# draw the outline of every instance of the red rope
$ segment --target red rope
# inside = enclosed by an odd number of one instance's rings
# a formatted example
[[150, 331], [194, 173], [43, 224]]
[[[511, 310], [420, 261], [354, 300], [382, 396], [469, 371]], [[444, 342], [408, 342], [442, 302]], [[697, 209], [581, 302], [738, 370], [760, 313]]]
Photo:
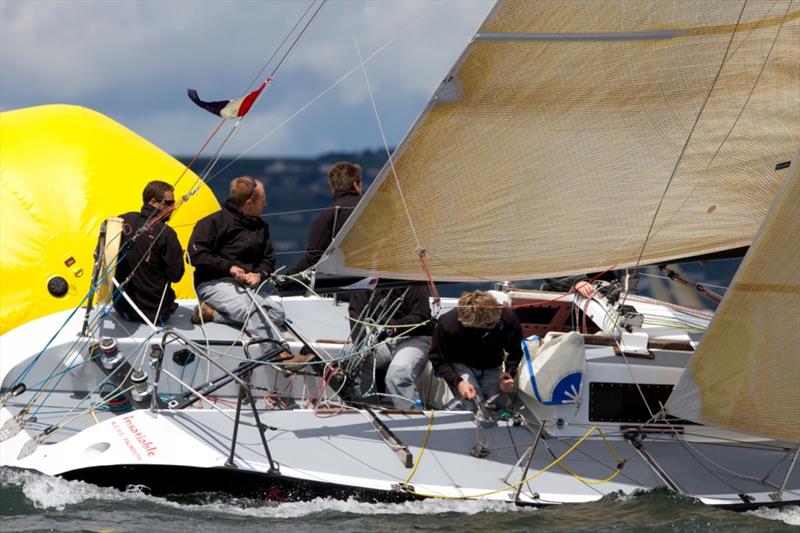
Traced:
[[437, 303], [440, 301], [440, 295], [436, 286], [433, 279], [430, 266], [429, 260], [426, 252], [423, 248], [418, 254], [420, 258], [422, 264], [423, 270], [426, 275], [427, 280], [427, 284], [431, 295]]
[[227, 120], [223, 118], [216, 127], [210, 134], [188, 164], [184, 168], [184, 169], [178, 178], [173, 186], [176, 187], [181, 180], [188, 171], [197, 160], [216, 134], [217, 134], [222, 126]]

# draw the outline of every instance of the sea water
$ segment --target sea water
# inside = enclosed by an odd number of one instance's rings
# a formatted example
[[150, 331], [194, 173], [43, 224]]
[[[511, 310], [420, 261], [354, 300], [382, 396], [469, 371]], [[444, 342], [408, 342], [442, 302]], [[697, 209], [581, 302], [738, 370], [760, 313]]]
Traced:
[[800, 524], [800, 506], [739, 513], [712, 508], [661, 490], [646, 492], [631, 496], [609, 496], [598, 502], [539, 509], [490, 502], [434, 500], [396, 504], [374, 504], [326, 499], [280, 504], [249, 499], [236, 499], [217, 494], [201, 494], [175, 500], [149, 496], [140, 490], [120, 491], [10, 468], [1, 468], [0, 473], [0, 527], [1, 531], [83, 531], [124, 532], [233, 531], [239, 532], [261, 531], [318, 532], [322, 531], [357, 532], [465, 531], [493, 532], [532, 531], [624, 532], [643, 531], [798, 531]]

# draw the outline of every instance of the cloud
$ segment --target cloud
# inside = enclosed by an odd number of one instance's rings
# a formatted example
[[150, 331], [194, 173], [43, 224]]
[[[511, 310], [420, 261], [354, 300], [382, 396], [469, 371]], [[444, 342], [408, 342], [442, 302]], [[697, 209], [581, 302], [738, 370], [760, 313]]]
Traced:
[[[194, 153], [215, 123], [213, 117], [194, 107], [185, 96], [186, 87], [194, 87], [206, 100], [239, 97], [309, 3], [294, 1], [222, 1], [184, 0], [52, 1], [20, 2], [4, 0], [0, 2], [0, 110], [52, 103], [72, 103], [100, 110], [174, 154]], [[245, 149], [358, 64], [354, 37], [366, 57], [403, 31], [407, 30], [366, 66], [381, 116], [396, 144], [453, 63], [492, 5], [484, 0], [453, 0], [449, 1], [329, 1], [285, 66], [247, 120], [228, 154]], [[330, 149], [345, 150], [381, 146], [363, 77], [360, 69], [264, 143], [255, 153], [309, 155]]]

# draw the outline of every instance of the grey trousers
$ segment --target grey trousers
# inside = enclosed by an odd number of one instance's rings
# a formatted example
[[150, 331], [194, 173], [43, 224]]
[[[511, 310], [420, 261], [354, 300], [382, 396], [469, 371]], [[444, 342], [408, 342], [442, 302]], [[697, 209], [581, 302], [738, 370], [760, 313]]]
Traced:
[[268, 296], [251, 291], [270, 319], [265, 321], [261, 314], [256, 308], [244, 287], [232, 278], [222, 278], [200, 284], [197, 288], [197, 293], [200, 300], [205, 302], [215, 310], [214, 321], [238, 325], [245, 325], [245, 329], [252, 338], [268, 338], [279, 341], [283, 339], [278, 329], [284, 324], [285, 318], [284, 310], [282, 305]]
[[431, 342], [431, 338], [427, 336], [410, 336], [397, 339], [377, 346], [366, 360], [361, 369], [361, 392], [366, 395], [365, 399], [369, 400], [369, 394], [376, 393], [374, 382], [375, 371], [379, 369], [386, 369], [385, 385], [387, 394], [391, 395], [391, 399], [394, 406], [401, 409], [414, 407], [416, 402], [420, 397], [415, 383], [428, 361], [428, 354]]
[[[477, 405], [496, 395], [500, 392], [500, 377], [502, 373], [502, 367], [481, 370], [459, 363], [451, 363], [461, 378], [467, 380], [475, 388], [476, 396], [473, 400], [462, 399], [462, 403], [468, 408], [472, 410], [477, 410]], [[457, 390], [453, 391], [455, 398], [460, 397]]]

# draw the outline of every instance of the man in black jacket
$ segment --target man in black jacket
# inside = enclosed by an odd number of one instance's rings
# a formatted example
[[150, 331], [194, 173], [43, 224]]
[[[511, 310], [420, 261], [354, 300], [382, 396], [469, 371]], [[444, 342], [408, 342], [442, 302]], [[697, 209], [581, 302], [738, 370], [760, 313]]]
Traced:
[[501, 392], [511, 392], [513, 388], [513, 378], [522, 356], [522, 330], [520, 322], [509, 307], [503, 307], [489, 294], [481, 290], [462, 294], [457, 307], [440, 317], [433, 333], [429, 358], [435, 370], [448, 384], [455, 393], [463, 399], [474, 401], [476, 405]]
[[[265, 190], [262, 183], [250, 177], [238, 177], [231, 182], [229, 194], [222, 209], [198, 221], [190, 239], [188, 253], [190, 262], [195, 268], [194, 281], [199, 300], [203, 301], [200, 311], [204, 319], [245, 325], [247, 331], [253, 338], [269, 338], [280, 341], [281, 337], [277, 328], [284, 324], [284, 312], [282, 306], [268, 297], [245, 289], [258, 287], [274, 271], [275, 255], [270, 238], [269, 227], [259, 216], [266, 204]], [[270, 317], [266, 322], [261, 314], [254, 308], [251, 293]]]
[[410, 285], [407, 290], [401, 288], [377, 291], [373, 296], [370, 291], [358, 291], [353, 293], [349, 305], [349, 312], [351, 320], [351, 338], [357, 345], [364, 326], [358, 322], [359, 317], [364, 318], [362, 311], [368, 304], [380, 313], [397, 305], [395, 313], [389, 315], [382, 326], [388, 337], [376, 345], [362, 366], [360, 378], [360, 389], [366, 400], [372, 395], [376, 395], [374, 379], [377, 370], [386, 370], [385, 383], [387, 393], [396, 408], [413, 408], [420, 397], [415, 383], [427, 364], [433, 326], [431, 318], [430, 292], [426, 284]]
[[332, 166], [328, 174], [328, 179], [334, 199], [334, 204], [322, 212], [318, 218], [312, 224], [309, 235], [305, 255], [298, 263], [286, 271], [286, 275], [292, 275], [303, 271], [316, 264], [350, 215], [361, 197], [361, 179], [362, 171], [359, 165], [346, 162], [339, 162]]
[[[143, 192], [143, 206], [139, 212], [131, 212], [120, 215], [124, 222], [123, 236], [120, 245], [120, 260], [115, 273], [115, 279], [120, 283], [127, 281], [123, 290], [150, 322], [159, 323], [167, 319], [176, 309], [175, 294], [169, 283], [179, 282], [184, 273], [183, 252], [175, 231], [166, 224], [175, 202], [173, 187], [162, 181], [153, 181], [147, 184]], [[115, 309], [126, 319], [142, 322], [142, 318], [124, 297], [119, 296], [114, 303]]]

